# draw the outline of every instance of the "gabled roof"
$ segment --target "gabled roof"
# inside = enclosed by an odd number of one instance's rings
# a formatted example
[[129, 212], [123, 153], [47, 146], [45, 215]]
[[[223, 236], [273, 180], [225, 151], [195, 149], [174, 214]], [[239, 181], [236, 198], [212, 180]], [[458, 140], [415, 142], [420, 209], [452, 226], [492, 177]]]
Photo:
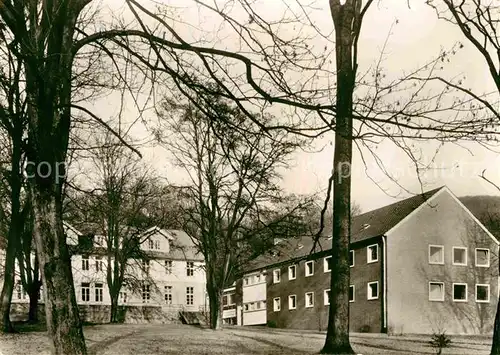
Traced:
[[394, 227], [412, 212], [423, 204], [438, 192], [446, 187], [443, 186], [442, 187], [429, 191], [423, 193], [397, 202], [357, 216], [352, 219], [351, 234], [351, 243], [362, 241], [374, 237], [383, 235]]
[[[419, 207], [440, 191], [447, 188], [443, 186], [439, 188], [425, 192], [380, 208], [359, 215], [352, 218], [351, 231], [351, 244], [364, 241], [372, 238], [382, 236], [394, 227]], [[275, 250], [274, 256], [270, 254], [263, 255], [254, 260], [246, 269], [250, 271], [256, 270], [293, 259], [299, 259], [315, 253], [331, 249], [332, 242], [329, 236], [332, 231], [327, 231], [319, 240], [313, 252], [311, 252], [315, 242], [311, 236], [304, 237], [281, 241]]]

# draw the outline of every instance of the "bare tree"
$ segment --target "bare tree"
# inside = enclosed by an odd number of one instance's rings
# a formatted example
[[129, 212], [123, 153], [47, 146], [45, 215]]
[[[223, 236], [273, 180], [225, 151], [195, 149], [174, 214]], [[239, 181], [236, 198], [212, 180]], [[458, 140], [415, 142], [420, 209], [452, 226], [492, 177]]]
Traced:
[[[22, 142], [27, 129], [26, 110], [26, 104], [23, 86], [20, 80], [23, 70], [21, 59], [16, 57], [8, 48], [2, 47], [0, 54], [0, 60], [5, 66], [0, 73], [0, 127], [6, 133], [8, 145], [8, 151], [6, 156], [10, 161], [9, 167], [2, 171], [2, 184], [9, 193], [9, 211], [6, 253], [4, 268], [4, 274], [0, 308], [2, 319], [1, 331], [10, 333], [14, 330], [10, 321], [10, 313], [15, 271], [15, 260], [23, 230], [22, 200], [23, 178], [22, 174], [23, 156]], [[0, 38], [5, 44], [6, 38]]]
[[96, 246], [106, 258], [106, 279], [111, 300], [110, 323], [118, 322], [118, 300], [120, 292], [125, 283], [132, 284], [135, 276], [131, 271], [138, 263], [140, 269], [142, 260], [149, 260], [147, 253], [141, 251], [140, 245], [145, 241], [141, 236], [142, 232], [152, 226], [162, 224], [164, 220], [162, 212], [168, 213], [165, 208], [161, 208], [153, 214], [147, 212], [158, 206], [157, 202], [160, 197], [160, 186], [154, 172], [146, 167], [134, 153], [120, 143], [113, 135], [108, 132], [103, 137], [96, 139], [95, 148], [90, 153], [90, 172], [85, 178], [87, 187], [76, 187], [81, 194], [73, 208], [82, 209], [92, 212], [82, 215], [77, 212], [72, 219], [77, 223], [90, 223], [95, 226], [94, 233], [103, 237], [101, 245]]
[[161, 115], [164, 120], [173, 122], [164, 133], [162, 140], [174, 155], [176, 163], [190, 176], [191, 184], [189, 189], [190, 205], [185, 211], [186, 215], [185, 229], [204, 256], [210, 309], [210, 328], [220, 330], [222, 319], [222, 298], [223, 290], [233, 276], [243, 255], [250, 257], [248, 250], [245, 246], [255, 235], [264, 236], [264, 231], [278, 221], [267, 213], [271, 203], [281, 200], [281, 190], [278, 184], [278, 168], [286, 166], [287, 158], [297, 146], [282, 133], [275, 132], [271, 138], [262, 132], [237, 109], [218, 97], [212, 96], [209, 116], [190, 105], [179, 105], [172, 101], [165, 103]]

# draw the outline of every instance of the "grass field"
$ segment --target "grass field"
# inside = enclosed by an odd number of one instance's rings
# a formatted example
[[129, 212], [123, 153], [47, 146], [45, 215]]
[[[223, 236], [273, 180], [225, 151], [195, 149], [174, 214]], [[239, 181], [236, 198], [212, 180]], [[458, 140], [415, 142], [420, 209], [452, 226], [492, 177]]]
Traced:
[[[84, 328], [89, 354], [109, 355], [164, 354], [246, 354], [311, 354], [318, 353], [324, 341], [325, 335], [318, 332], [296, 331], [262, 328], [231, 327], [221, 331], [213, 331], [185, 325], [93, 325]], [[419, 336], [401, 336], [389, 337], [385, 335], [355, 334], [350, 337], [356, 351], [361, 354], [433, 354], [437, 353], [428, 344], [429, 337]], [[28, 329], [32, 331], [0, 336], [0, 353], [5, 355], [50, 354], [49, 342], [45, 332]], [[489, 354], [490, 339], [477, 337], [452, 337], [452, 346], [443, 350], [443, 354], [465, 354], [470, 355]]]

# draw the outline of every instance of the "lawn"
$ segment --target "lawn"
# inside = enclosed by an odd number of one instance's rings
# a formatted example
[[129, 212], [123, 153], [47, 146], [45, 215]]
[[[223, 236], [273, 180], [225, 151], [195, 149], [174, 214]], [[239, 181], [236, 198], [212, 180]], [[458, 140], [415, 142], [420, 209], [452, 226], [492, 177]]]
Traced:
[[[231, 327], [218, 332], [185, 325], [96, 325], [84, 327], [89, 354], [109, 355], [114, 354], [124, 355], [149, 354], [248, 354], [313, 354], [319, 351], [324, 341], [325, 335], [317, 332], [296, 331], [260, 328]], [[417, 336], [402, 336], [388, 337], [384, 335], [356, 334], [350, 337], [356, 351], [362, 354], [435, 354], [434, 350], [428, 344], [429, 337]], [[44, 331], [34, 331], [0, 336], [0, 351], [2, 355], [49, 354], [49, 343]], [[488, 354], [490, 341], [485, 338], [458, 337], [453, 339], [452, 347], [443, 350], [443, 354]]]

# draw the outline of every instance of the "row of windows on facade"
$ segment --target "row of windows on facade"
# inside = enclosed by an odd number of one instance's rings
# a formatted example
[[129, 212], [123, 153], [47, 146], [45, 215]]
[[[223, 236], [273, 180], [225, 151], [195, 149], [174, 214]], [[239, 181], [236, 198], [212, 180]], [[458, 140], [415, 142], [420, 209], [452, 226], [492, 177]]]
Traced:
[[[439, 301], [441, 302], [445, 300], [445, 283], [437, 281], [430, 281], [429, 284], [429, 301]], [[452, 283], [452, 300], [455, 302], [468, 302], [468, 283]], [[474, 294], [475, 302], [480, 303], [490, 303], [490, 284], [475, 284], [475, 290]]]
[[266, 301], [257, 301], [253, 302], [246, 303], [242, 306], [244, 306], [244, 311], [247, 312], [255, 311], [260, 310], [265, 310], [266, 308]]
[[[159, 250], [161, 249], [161, 245], [160, 240], [157, 240], [149, 238], [148, 241], [148, 248], [151, 250]], [[96, 235], [95, 237], [95, 241], [96, 245], [103, 247], [107, 246], [106, 245], [106, 240], [104, 236], [100, 235]]]
[[[445, 261], [444, 262], [445, 251], [443, 245], [429, 245], [429, 255], [428, 259], [430, 264], [435, 264], [444, 265]], [[452, 247], [452, 264], [460, 266], [468, 266], [468, 249], [465, 247]], [[490, 250], [486, 248], [475, 248], [475, 267], [490, 267]]]
[[[91, 302], [91, 283], [81, 283], [81, 300], [84, 302]], [[94, 295], [93, 302], [103, 302], [103, 283], [93, 283]], [[141, 289], [142, 303], [149, 303], [151, 300], [151, 286], [148, 284], [142, 284]], [[173, 304], [173, 286], [164, 286], [164, 298], [165, 304], [169, 305]], [[186, 287], [186, 305], [194, 305], [194, 287]], [[123, 291], [119, 293], [119, 299], [121, 303], [127, 303], [127, 292]]]
[[[375, 300], [379, 298], [379, 288], [378, 281], [376, 281], [367, 283], [367, 300]], [[314, 299], [314, 292], [306, 292], [304, 300], [304, 307], [309, 308], [314, 307], [315, 302]], [[288, 295], [288, 309], [292, 310], [297, 308], [297, 295]], [[281, 311], [281, 301], [280, 297], [273, 298], [273, 311]], [[330, 304], [330, 289], [328, 289], [323, 291], [323, 303], [325, 306]], [[355, 286], [350, 284], [349, 293], [349, 302], [354, 302], [356, 297]]]
[[[367, 246], [367, 263], [373, 263], [378, 261], [378, 244]], [[305, 276], [308, 277], [314, 275], [314, 261], [307, 261], [305, 264]], [[331, 272], [331, 256], [323, 258], [323, 272]], [[296, 279], [297, 271], [297, 265], [291, 265], [288, 269], [288, 279], [292, 280]], [[281, 269], [277, 269], [273, 271], [273, 283], [279, 283], [281, 280]], [[354, 250], [350, 250], [350, 267], [355, 267], [355, 257]]]
[[[96, 256], [95, 259], [95, 271], [98, 272], [103, 271], [104, 266], [102, 257]], [[173, 266], [173, 260], [164, 260], [164, 266], [166, 274], [172, 274]], [[194, 276], [194, 262], [186, 262], [186, 276]], [[90, 271], [90, 261], [89, 257], [84, 256], [82, 259], [82, 271]], [[148, 274], [150, 270], [150, 260], [143, 260], [141, 264], [142, 270]]]

